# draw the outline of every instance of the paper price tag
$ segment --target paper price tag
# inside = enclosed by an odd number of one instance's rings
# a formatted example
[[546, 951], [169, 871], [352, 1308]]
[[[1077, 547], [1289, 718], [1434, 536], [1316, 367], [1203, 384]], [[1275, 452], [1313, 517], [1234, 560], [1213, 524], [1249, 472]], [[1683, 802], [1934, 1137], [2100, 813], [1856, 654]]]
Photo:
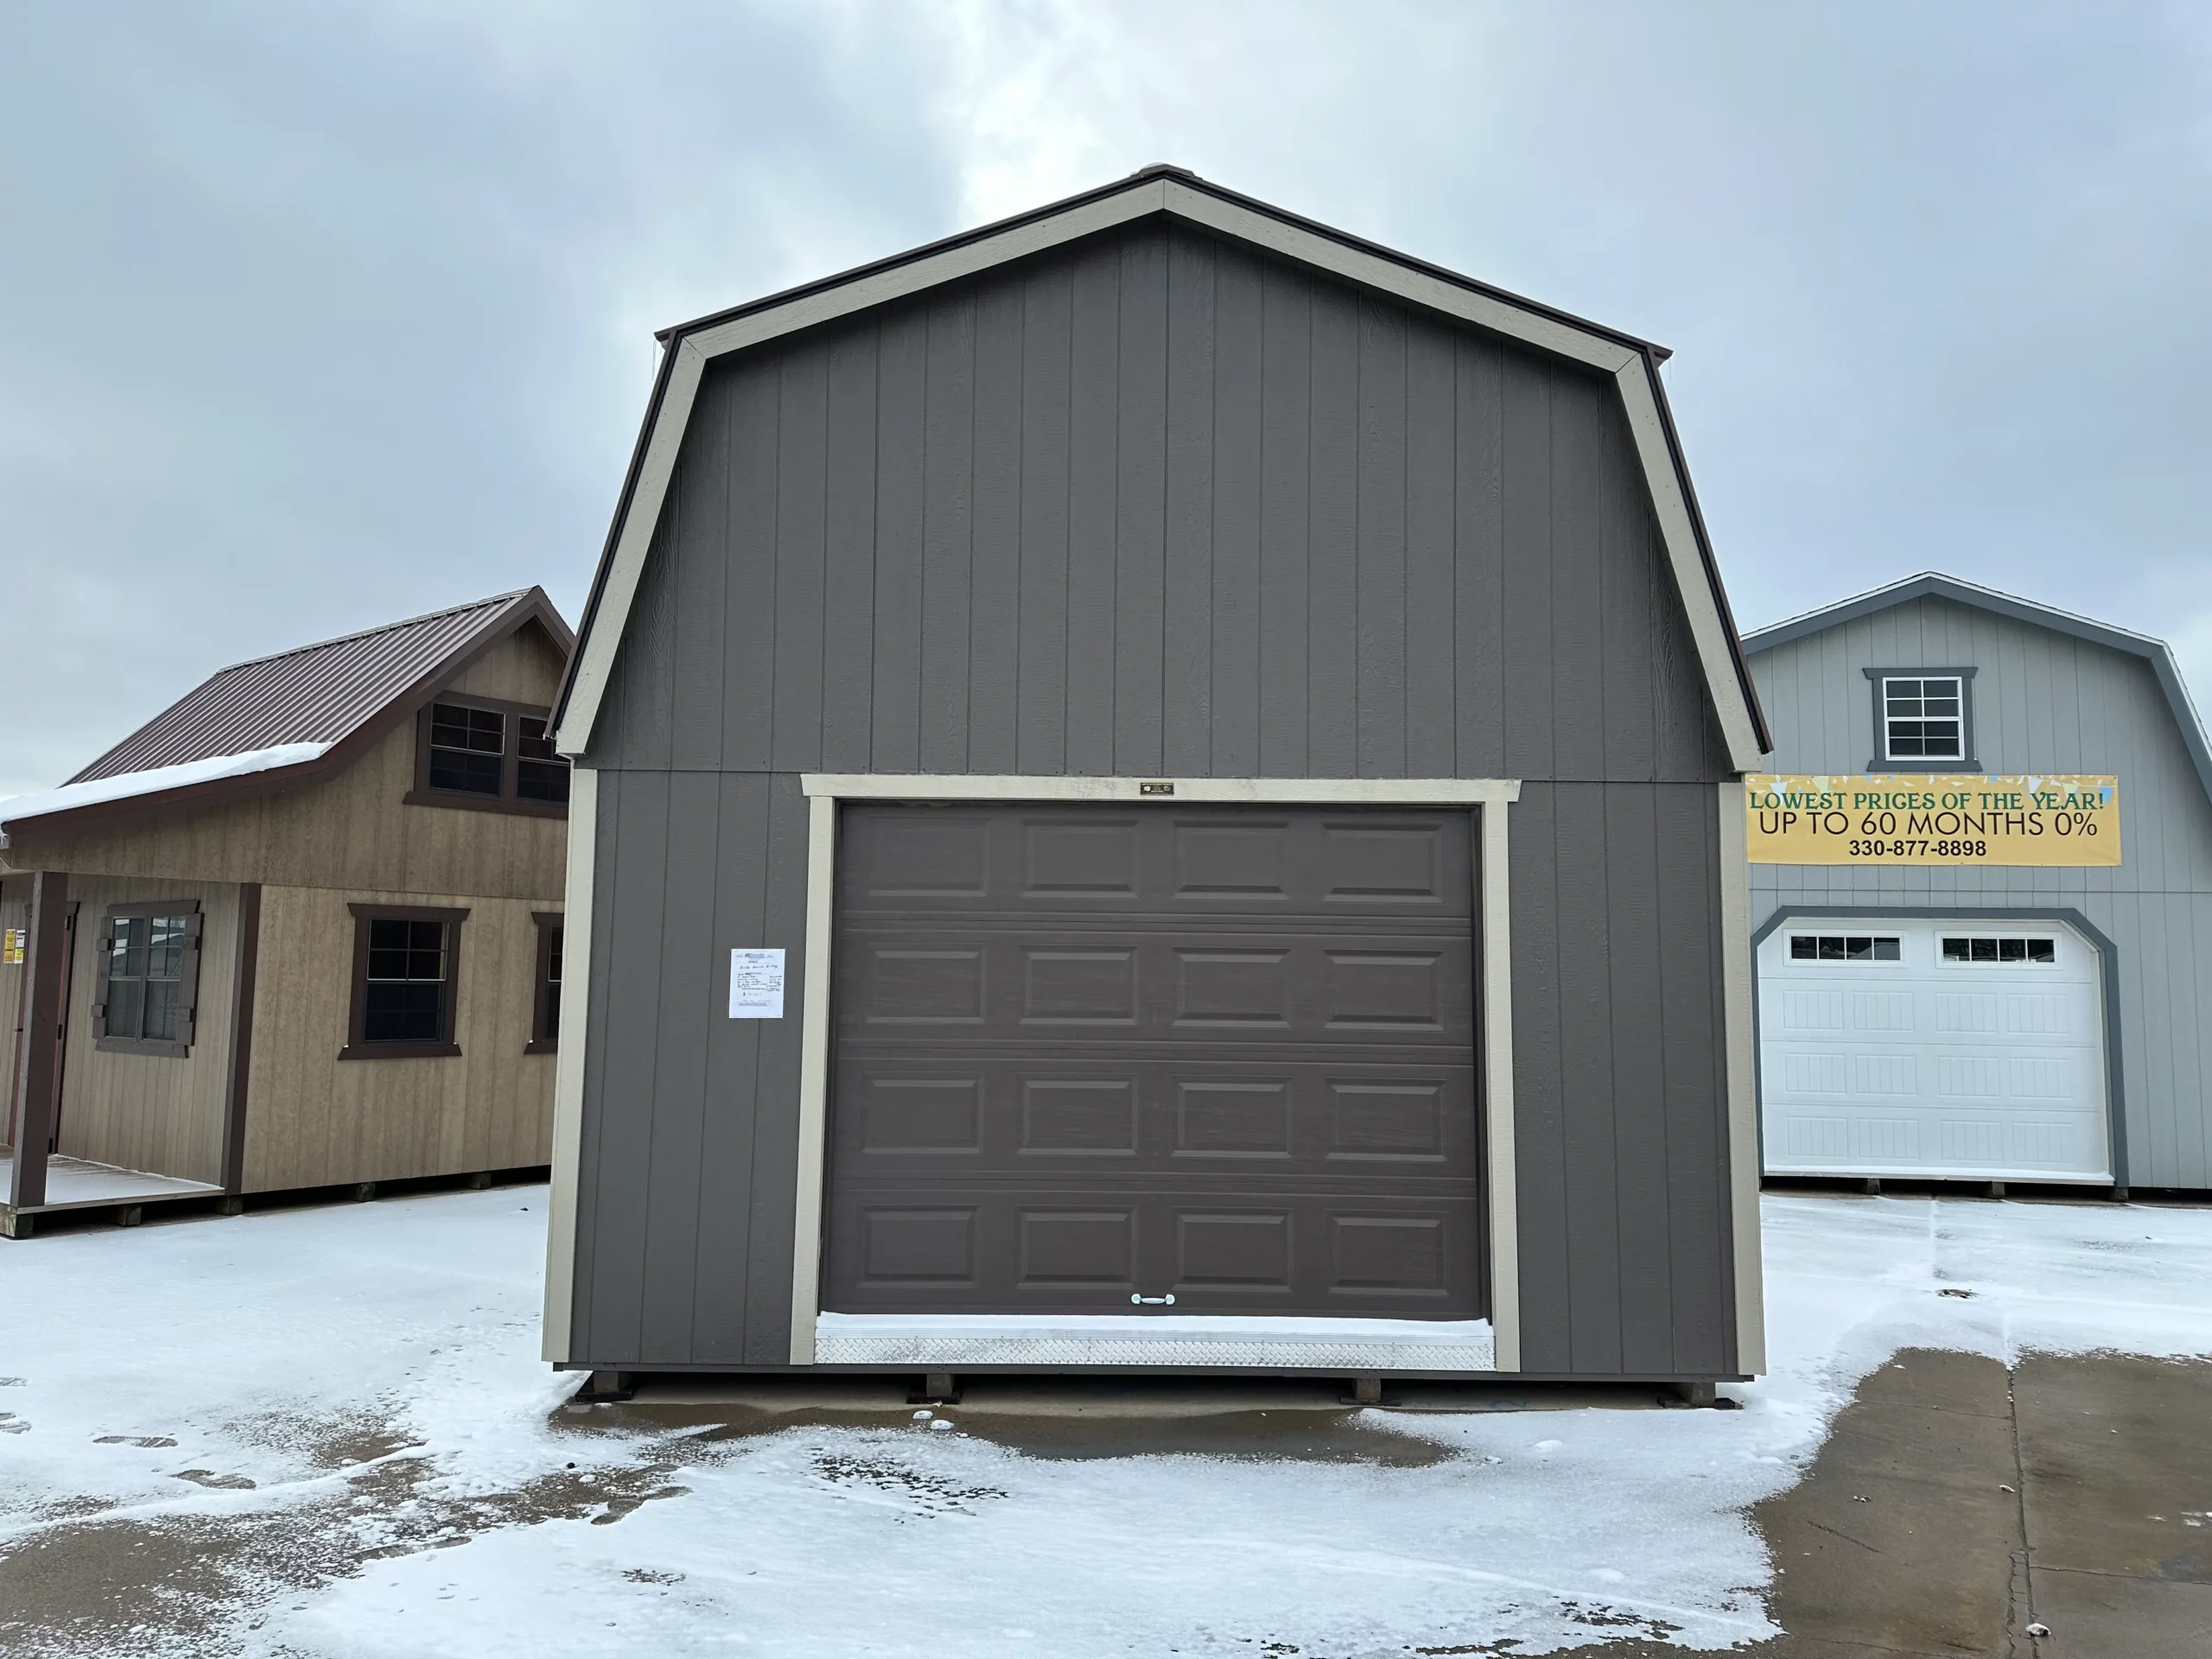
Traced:
[[766, 949], [735, 949], [732, 950], [728, 1012], [730, 1019], [782, 1019], [785, 969], [785, 950], [781, 948]]

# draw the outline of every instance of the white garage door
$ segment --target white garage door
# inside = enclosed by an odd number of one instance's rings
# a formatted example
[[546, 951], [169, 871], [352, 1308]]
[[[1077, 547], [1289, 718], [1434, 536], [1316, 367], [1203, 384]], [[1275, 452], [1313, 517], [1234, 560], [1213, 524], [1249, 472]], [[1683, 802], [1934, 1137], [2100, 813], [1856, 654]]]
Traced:
[[1759, 945], [1761, 1080], [1765, 1167], [1769, 1173], [2062, 1181], [2111, 1180], [2101, 961], [2095, 950], [2064, 925], [1899, 918], [1790, 920]]

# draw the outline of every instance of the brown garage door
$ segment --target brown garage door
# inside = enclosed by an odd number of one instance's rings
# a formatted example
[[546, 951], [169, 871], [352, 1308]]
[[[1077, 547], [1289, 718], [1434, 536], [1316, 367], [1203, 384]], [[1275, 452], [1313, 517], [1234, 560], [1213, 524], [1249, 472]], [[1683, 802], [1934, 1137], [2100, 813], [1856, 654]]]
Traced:
[[1299, 810], [903, 805], [848, 807], [842, 818], [825, 1307], [852, 1313], [1129, 1313], [1133, 1297], [1173, 1297], [1177, 1313], [1465, 1318], [1483, 1313], [1474, 1091], [1470, 842], [1465, 814]]

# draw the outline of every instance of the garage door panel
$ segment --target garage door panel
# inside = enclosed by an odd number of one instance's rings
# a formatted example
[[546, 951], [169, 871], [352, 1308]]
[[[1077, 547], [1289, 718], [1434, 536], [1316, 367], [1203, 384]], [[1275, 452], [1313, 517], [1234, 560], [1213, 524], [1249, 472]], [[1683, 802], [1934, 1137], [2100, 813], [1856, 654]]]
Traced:
[[850, 1120], [859, 1135], [859, 1150], [873, 1154], [972, 1154], [981, 1151], [981, 1079], [971, 1076], [909, 1077], [894, 1075], [869, 1077], [859, 1091]]
[[840, 1169], [856, 1176], [880, 1166], [970, 1172], [985, 1166], [1020, 1179], [1046, 1179], [1053, 1164], [1073, 1162], [1082, 1180], [1098, 1160], [1120, 1158], [1160, 1170], [1205, 1164], [1263, 1165], [1340, 1182], [1455, 1169], [1466, 1180], [1478, 1156], [1473, 1068], [1395, 1061], [1343, 1063], [1331, 1054], [1319, 1062], [1287, 1066], [1279, 1056], [1252, 1059], [1110, 1055], [1041, 1058], [1019, 1052], [961, 1058], [853, 1052], [842, 1061], [834, 1085], [835, 1154]]
[[967, 1044], [981, 1032], [999, 1039], [1082, 1033], [1084, 1027], [1211, 1044], [1224, 1037], [1306, 1042], [1398, 1041], [1404, 1037], [1458, 1047], [1472, 1045], [1474, 1013], [1472, 943], [1465, 937], [1408, 938], [1404, 932], [1216, 931], [1194, 944], [1180, 925], [1152, 931], [899, 924], [855, 938], [838, 961], [840, 1039], [863, 1040], [873, 1028], [899, 1031], [900, 1041], [926, 1041], [936, 1027], [948, 1040]]
[[1294, 1156], [1294, 1105], [1292, 1080], [1284, 1077], [1197, 1079], [1179, 1076], [1172, 1080], [1175, 1096], [1173, 1155], [1179, 1159], [1262, 1160], [1287, 1162]]
[[1179, 1312], [1462, 1318], [1479, 1297], [1478, 1211], [1472, 1198], [1373, 1194], [1355, 1200], [1308, 1191], [1260, 1191], [1215, 1182], [1179, 1192], [1096, 1182], [1065, 1203], [1017, 1185], [865, 1191], [853, 1207], [832, 1217], [830, 1260], [852, 1260], [850, 1232], [864, 1251], [862, 1272], [835, 1274], [828, 1287], [836, 1311], [997, 1313], [1133, 1312], [1132, 1297], [1174, 1297]]
[[1346, 1160], [1439, 1163], [1472, 1154], [1471, 1077], [1419, 1079], [1336, 1077], [1326, 1081], [1332, 1103], [1330, 1159]]
[[972, 810], [928, 810], [855, 816], [849, 821], [841, 863], [848, 903], [860, 908], [883, 900], [902, 908], [925, 904], [988, 899], [992, 821], [988, 814]]
[[1481, 1313], [1470, 847], [1465, 815], [1389, 810], [847, 808], [837, 949], [824, 1306], [847, 1312], [1129, 1311], [1132, 1296], [1175, 1295], [1179, 1310], [1464, 1318]]
[[909, 1292], [921, 1288], [972, 1292], [977, 1288], [976, 1207], [922, 1203], [928, 1195], [916, 1195], [917, 1202], [906, 1205], [890, 1203], [862, 1206], [857, 1215], [861, 1235], [858, 1252], [861, 1283], [870, 1288], [893, 1287]]
[[1072, 1209], [1022, 1208], [1017, 1218], [1020, 1245], [1017, 1290], [1077, 1287], [1127, 1294], [1135, 1281], [1135, 1216], [1132, 1209], [1086, 1207]]
[[[1759, 951], [1761, 1082], [1767, 1167], [1776, 1172], [2098, 1180], [2110, 1179], [2101, 962], [2086, 941], [2056, 922], [1901, 917], [1791, 921], [1764, 940]], [[1794, 954], [1794, 938], [1838, 948], [1813, 959]], [[1849, 956], [1840, 948], [1853, 937], [1866, 948], [1878, 936], [1885, 949]], [[1972, 954], [1994, 939], [2005, 954]]]
[[1084, 1077], [1017, 1076], [1008, 1080], [1020, 1095], [1016, 1152], [1022, 1156], [1134, 1157], [1139, 1151], [1139, 1084], [1132, 1076]]
[[[1138, 1021], [1138, 950], [1134, 945], [1098, 943], [1082, 948], [1014, 945], [1020, 966], [1017, 1019], [1024, 1025], [1080, 1025], [1135, 1027]], [[998, 954], [1007, 955], [1002, 942]]]
[[870, 1025], [980, 1025], [985, 1017], [986, 963], [980, 945], [932, 949], [893, 943], [865, 942], [861, 972], [855, 976], [861, 995], [853, 1014], [859, 1021]]
[[1022, 823], [1022, 867], [1019, 899], [1029, 904], [1075, 899], [1082, 902], [1124, 901], [1137, 896], [1139, 879], [1138, 823], [1135, 818], [1058, 818]]
[[1287, 819], [1231, 819], [1224, 821], [1179, 821], [1172, 826], [1173, 899], [1182, 903], [1217, 907], [1221, 901], [1233, 899], [1262, 901], [1270, 909], [1287, 907], [1293, 897], [1291, 826]]
[[1057, 913], [1402, 917], [1456, 922], [1470, 911], [1471, 851], [1464, 813], [1268, 813], [1247, 808], [1155, 808], [1127, 814], [1090, 805], [994, 809], [917, 805], [847, 810], [840, 853], [840, 913], [856, 919], [891, 914]]

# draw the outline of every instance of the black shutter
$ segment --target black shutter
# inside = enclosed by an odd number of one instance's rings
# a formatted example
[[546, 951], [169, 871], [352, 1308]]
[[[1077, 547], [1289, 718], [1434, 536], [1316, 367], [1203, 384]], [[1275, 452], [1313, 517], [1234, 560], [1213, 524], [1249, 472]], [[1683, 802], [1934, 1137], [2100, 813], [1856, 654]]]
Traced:
[[196, 902], [190, 914], [179, 976], [178, 994], [179, 1009], [177, 1042], [188, 1048], [195, 1040], [197, 991], [200, 967], [203, 916]]

